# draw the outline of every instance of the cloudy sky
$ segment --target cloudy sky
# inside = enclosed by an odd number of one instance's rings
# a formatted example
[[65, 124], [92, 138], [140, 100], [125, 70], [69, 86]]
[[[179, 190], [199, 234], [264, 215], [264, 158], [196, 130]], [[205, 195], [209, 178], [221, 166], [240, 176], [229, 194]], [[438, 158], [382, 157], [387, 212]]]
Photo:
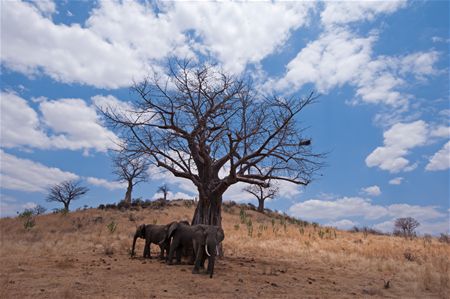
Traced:
[[[62, 1], [1, 1], [1, 217], [11, 215], [40, 203], [50, 209], [58, 207], [45, 201], [47, 187], [66, 179], [79, 179], [91, 189], [90, 193], [73, 204], [72, 208], [116, 202], [124, 196], [124, 188], [111, 173], [110, 150], [117, 138], [116, 134], [106, 127], [95, 107], [106, 104], [127, 105], [136, 98], [129, 90], [130, 83], [145, 76], [150, 69], [159, 69], [169, 57], [207, 59], [218, 63], [228, 72], [251, 76], [260, 90], [287, 96], [301, 96], [314, 89], [321, 94], [319, 102], [305, 110], [298, 120], [310, 136], [317, 151], [328, 152], [327, 165], [307, 188], [286, 184], [280, 186], [280, 196], [266, 205], [303, 219], [344, 228], [367, 225], [390, 232], [395, 217], [411, 216], [419, 220], [421, 232], [435, 234], [449, 230], [450, 109], [449, 104], [449, 1], [421, 1], [253, 3], [206, 2]], [[194, 197], [191, 183], [151, 168], [151, 182], [137, 186], [133, 197], [154, 198], [157, 187], [166, 181], [172, 190], [171, 197]], [[225, 195], [225, 199], [248, 202], [252, 197], [242, 194], [242, 185], [234, 185]]]

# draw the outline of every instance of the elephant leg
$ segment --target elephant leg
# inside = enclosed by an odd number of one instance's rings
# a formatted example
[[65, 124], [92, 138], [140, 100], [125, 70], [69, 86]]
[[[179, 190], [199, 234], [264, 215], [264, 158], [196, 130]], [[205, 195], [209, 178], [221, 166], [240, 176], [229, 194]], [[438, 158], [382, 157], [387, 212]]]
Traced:
[[162, 261], [164, 258], [165, 245], [163, 244], [158, 246], [160, 246], [160, 255], [159, 257]]
[[148, 258], [151, 259], [150, 247], [150, 243], [151, 244], [149, 240], [147, 240], [145, 241], [144, 252], [144, 258]]
[[200, 247], [201, 246], [195, 246], [197, 247], [195, 251], [196, 253], [196, 257], [194, 267], [192, 271], [193, 274], [198, 274], [200, 269], [202, 266], [202, 251]]
[[176, 260], [177, 264], [181, 264], [181, 260], [182, 252], [183, 248], [180, 246], [176, 251]]

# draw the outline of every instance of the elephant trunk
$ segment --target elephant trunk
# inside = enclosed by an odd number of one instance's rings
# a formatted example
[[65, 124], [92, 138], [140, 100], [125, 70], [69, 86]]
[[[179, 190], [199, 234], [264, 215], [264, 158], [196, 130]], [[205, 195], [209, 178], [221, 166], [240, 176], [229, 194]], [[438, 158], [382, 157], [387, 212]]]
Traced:
[[135, 254], [135, 247], [136, 241], [139, 236], [137, 232], [134, 236], [133, 241], [131, 253], [131, 257], [133, 257]]

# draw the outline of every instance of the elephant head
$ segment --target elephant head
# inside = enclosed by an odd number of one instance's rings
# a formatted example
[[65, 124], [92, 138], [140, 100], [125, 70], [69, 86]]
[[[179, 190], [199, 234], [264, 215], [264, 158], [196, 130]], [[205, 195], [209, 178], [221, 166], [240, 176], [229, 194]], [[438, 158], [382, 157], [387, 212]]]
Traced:
[[[219, 247], [220, 243], [224, 240], [224, 232], [222, 228], [218, 226], [206, 225], [195, 225], [193, 228], [195, 233], [194, 240], [196, 244], [197, 258], [198, 259], [203, 259], [203, 253], [207, 255], [208, 261], [208, 266], [207, 273], [209, 273], [211, 278], [212, 278], [214, 271], [215, 258], [219, 253]], [[197, 267], [199, 264], [197, 259], [196, 263]]]
[[134, 235], [132, 247], [131, 253], [131, 257], [133, 257], [135, 254], [135, 246], [137, 238], [145, 238], [146, 225], [145, 224], [141, 224], [139, 227], [138, 226]]

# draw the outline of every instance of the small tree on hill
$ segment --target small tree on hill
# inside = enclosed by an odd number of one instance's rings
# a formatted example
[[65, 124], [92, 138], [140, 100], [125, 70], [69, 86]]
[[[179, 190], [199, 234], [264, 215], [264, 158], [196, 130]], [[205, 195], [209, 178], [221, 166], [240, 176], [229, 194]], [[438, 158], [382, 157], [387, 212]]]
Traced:
[[55, 185], [50, 188], [49, 194], [46, 200], [49, 202], [59, 202], [64, 204], [64, 211], [69, 211], [69, 206], [72, 201], [76, 200], [88, 192], [89, 190], [87, 187], [81, 186], [79, 181], [69, 180]]
[[119, 182], [123, 182], [127, 183], [127, 188], [124, 199], [125, 203], [131, 204], [132, 193], [133, 187], [137, 184], [141, 182], [147, 181], [148, 177], [148, 173], [147, 172], [149, 164], [145, 159], [141, 157], [129, 156], [121, 152], [117, 154], [113, 160], [113, 172], [118, 178]]
[[405, 238], [409, 237], [412, 238], [417, 235], [416, 234], [415, 230], [420, 224], [417, 220], [411, 217], [408, 217], [404, 218], [398, 218], [395, 220], [394, 229], [394, 235], [400, 235], [405, 237]]
[[167, 199], [168, 192], [170, 191], [170, 190], [167, 184], [163, 184], [163, 185], [159, 187], [157, 191], [158, 193], [162, 193], [163, 195], [164, 203], [166, 203]]
[[274, 185], [273, 183], [269, 183], [269, 187], [265, 187], [258, 185], [249, 185], [243, 189], [245, 191], [251, 194], [257, 198], [258, 202], [258, 211], [262, 213], [264, 212], [264, 206], [265, 200], [269, 199], [273, 199], [278, 193], [279, 189], [278, 186]]

